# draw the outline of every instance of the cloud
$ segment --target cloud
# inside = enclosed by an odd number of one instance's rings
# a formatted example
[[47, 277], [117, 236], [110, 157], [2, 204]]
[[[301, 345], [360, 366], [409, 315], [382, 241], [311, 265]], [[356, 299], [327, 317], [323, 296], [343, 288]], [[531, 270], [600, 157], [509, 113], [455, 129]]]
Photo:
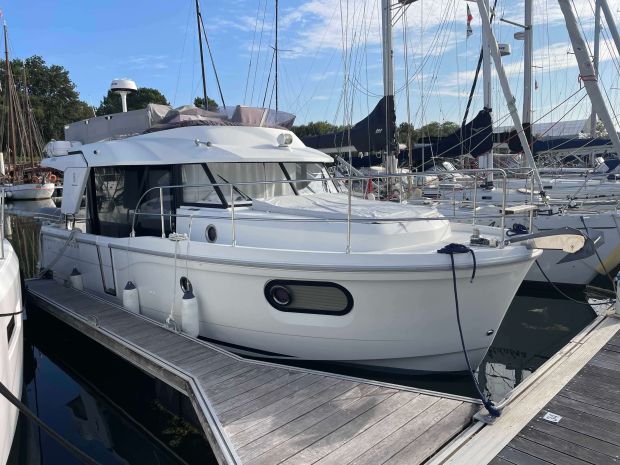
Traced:
[[145, 55], [141, 56], [131, 56], [118, 60], [117, 64], [130, 70], [153, 69], [161, 70], [169, 68], [169, 57], [165, 55]]

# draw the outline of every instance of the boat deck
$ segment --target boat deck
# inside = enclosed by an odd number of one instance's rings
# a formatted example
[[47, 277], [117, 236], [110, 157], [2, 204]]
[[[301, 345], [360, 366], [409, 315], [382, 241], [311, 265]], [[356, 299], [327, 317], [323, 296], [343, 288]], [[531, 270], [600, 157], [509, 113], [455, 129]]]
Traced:
[[141, 369], [188, 395], [194, 406], [213, 451], [221, 464], [273, 465], [278, 464], [415, 464], [424, 462], [471, 424], [473, 415], [481, 408], [478, 401], [472, 399], [264, 362], [244, 359], [207, 343], [180, 334], [104, 300], [65, 286], [53, 280], [27, 280], [27, 296], [37, 306], [93, 339]]

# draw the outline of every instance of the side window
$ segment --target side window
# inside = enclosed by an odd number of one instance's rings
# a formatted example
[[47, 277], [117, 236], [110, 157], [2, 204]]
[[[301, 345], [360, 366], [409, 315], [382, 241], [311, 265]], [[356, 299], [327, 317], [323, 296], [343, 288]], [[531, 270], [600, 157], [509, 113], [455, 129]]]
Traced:
[[304, 181], [293, 182], [298, 194], [303, 195], [318, 193], [332, 193], [337, 192], [336, 186], [333, 184], [322, 165], [318, 163], [284, 163], [284, 166], [292, 181], [299, 179]]
[[[135, 209], [142, 195], [146, 193], [139, 206], [139, 214], [135, 218], [135, 229], [137, 235], [161, 235], [160, 202], [160, 193], [158, 189], [147, 192], [151, 187], [171, 185], [171, 168], [167, 166], [156, 166], [154, 167], [97, 167], [92, 169], [91, 189], [89, 197], [89, 223], [92, 233], [113, 237], [126, 237], [130, 235]], [[170, 189], [163, 189], [163, 201], [164, 213], [171, 213], [173, 206], [173, 194]], [[167, 234], [173, 229], [172, 218], [166, 218], [165, 226]]]
[[221, 201], [219, 195], [213, 186], [204, 168], [201, 164], [188, 164], [181, 167], [181, 175], [183, 187], [182, 191], [184, 203], [190, 203], [214, 205], [221, 206]]

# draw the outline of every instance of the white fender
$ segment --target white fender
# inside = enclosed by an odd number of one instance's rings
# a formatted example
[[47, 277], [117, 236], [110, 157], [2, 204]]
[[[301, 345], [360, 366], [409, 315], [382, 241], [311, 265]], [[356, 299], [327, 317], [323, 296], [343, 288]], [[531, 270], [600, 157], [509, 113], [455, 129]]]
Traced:
[[182, 331], [189, 336], [196, 337], [199, 335], [199, 313], [197, 300], [191, 289], [183, 293], [181, 309], [182, 313]]
[[122, 299], [123, 307], [127, 310], [133, 313], [139, 314], [140, 312], [139, 294], [136, 287], [132, 281], [128, 281], [122, 292]]
[[82, 291], [84, 291], [82, 274], [79, 272], [77, 268], [73, 268], [73, 269], [69, 277], [69, 279], [71, 286], [75, 289]]

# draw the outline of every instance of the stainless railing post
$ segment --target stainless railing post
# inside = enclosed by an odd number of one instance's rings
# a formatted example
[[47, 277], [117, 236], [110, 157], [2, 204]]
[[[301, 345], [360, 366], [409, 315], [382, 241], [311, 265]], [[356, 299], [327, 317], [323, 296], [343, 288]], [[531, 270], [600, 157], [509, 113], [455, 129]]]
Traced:
[[5, 219], [4, 210], [5, 192], [3, 187], [0, 191], [0, 259], [5, 259], [4, 246], [4, 225]]
[[[530, 172], [529, 176], [531, 185], [530, 192], [530, 205], [533, 206], [534, 204], [534, 185], [533, 172], [530, 171]], [[534, 211], [530, 209], [529, 220], [529, 226], [528, 230], [531, 234], [532, 233], [533, 223], [533, 219]]]
[[501, 231], [501, 243], [500, 247], [503, 248], [505, 240], [505, 222], [506, 208], [507, 186], [507, 177], [505, 171], [501, 169], [501, 173], [503, 181], [502, 209], [502, 213], [500, 218], [501, 224], [500, 223]]
[[164, 208], [163, 199], [163, 187], [159, 187], [160, 207], [161, 230], [161, 237], [164, 238], [166, 237], [165, 232]]
[[232, 246], [235, 247], [236, 245], [236, 234], [235, 213], [235, 205], [233, 185], [231, 183], [230, 186], [230, 191], [231, 207], [231, 211], [232, 233]]
[[474, 226], [475, 228], [476, 223], [477, 203], [477, 175], [478, 174], [474, 173], [474, 182], [473, 203], [473, 213], [472, 226]]
[[346, 253], [349, 254], [351, 250], [351, 226], [352, 192], [352, 181], [353, 180], [349, 179], [348, 188], [348, 198], [347, 221], [347, 236]]

